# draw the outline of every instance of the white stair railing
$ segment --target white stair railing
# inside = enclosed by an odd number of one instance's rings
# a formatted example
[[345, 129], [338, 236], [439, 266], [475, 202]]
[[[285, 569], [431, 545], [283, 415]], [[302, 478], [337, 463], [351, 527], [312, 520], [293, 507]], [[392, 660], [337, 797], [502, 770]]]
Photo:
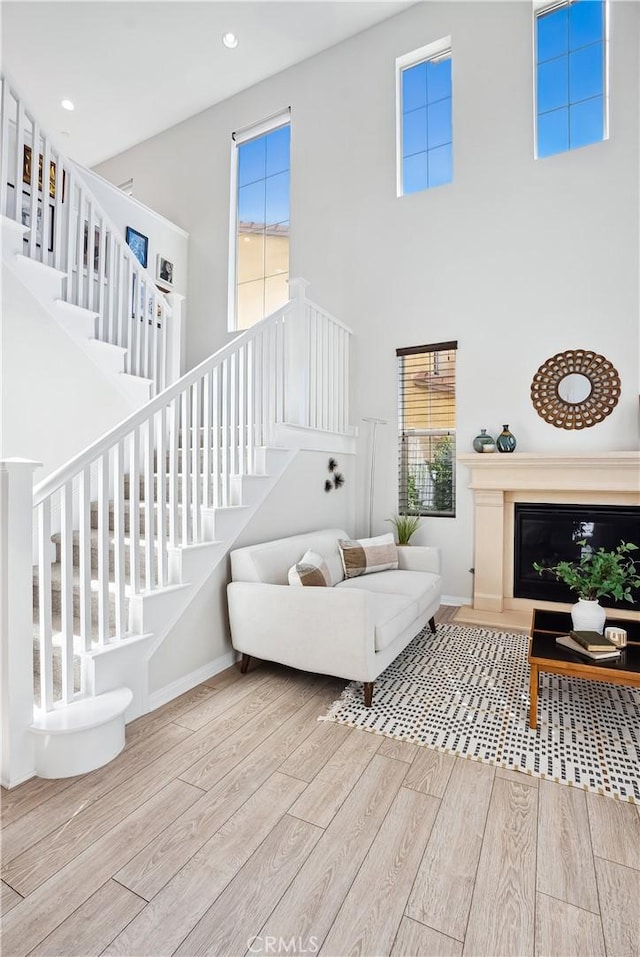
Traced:
[[14, 86], [6, 77], [1, 77], [0, 213], [28, 228], [24, 244], [25, 256], [64, 272], [63, 295], [65, 302], [88, 309], [97, 315], [96, 338], [126, 349], [125, 373], [153, 380], [152, 394], [159, 392], [172, 380], [171, 370], [175, 367], [168, 354], [172, 315], [171, 305], [156, 286], [153, 278], [141, 265], [115, 225], [101, 208], [83, 178], [81, 170], [59, 150], [28, 108]]
[[[70, 702], [85, 690], [74, 686], [74, 654], [122, 641], [131, 631], [126, 616], [127, 599], [136, 594], [153, 591], [172, 583], [169, 574], [169, 550], [213, 539], [213, 510], [233, 506], [232, 477], [254, 473], [256, 449], [268, 444], [276, 426], [284, 424], [348, 433], [349, 329], [306, 299], [304, 280], [291, 281], [295, 297], [173, 384], [33, 489], [38, 546], [40, 701], [45, 710], [54, 708], [53, 645], [61, 647], [61, 702]], [[59, 574], [54, 605], [51, 575], [52, 514], [60, 514]], [[97, 571], [91, 567], [91, 518], [98, 538]], [[73, 567], [74, 529], [77, 561]], [[308, 375], [311, 360], [318, 368]], [[74, 575], [77, 600], [74, 608]]]

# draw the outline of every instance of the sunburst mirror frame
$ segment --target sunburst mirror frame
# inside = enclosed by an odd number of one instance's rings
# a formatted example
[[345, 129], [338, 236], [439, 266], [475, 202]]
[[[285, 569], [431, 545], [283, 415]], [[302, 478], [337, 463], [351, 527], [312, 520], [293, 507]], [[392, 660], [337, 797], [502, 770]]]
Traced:
[[[535, 373], [531, 386], [531, 398], [534, 408], [545, 421], [557, 428], [569, 430], [589, 428], [601, 422], [613, 411], [620, 397], [621, 386], [619, 374], [610, 361], [603, 356], [592, 351], [577, 349], [559, 353], [546, 360]], [[565, 379], [571, 375], [585, 376], [591, 387], [588, 395], [579, 401], [571, 402], [561, 395], [560, 388]]]

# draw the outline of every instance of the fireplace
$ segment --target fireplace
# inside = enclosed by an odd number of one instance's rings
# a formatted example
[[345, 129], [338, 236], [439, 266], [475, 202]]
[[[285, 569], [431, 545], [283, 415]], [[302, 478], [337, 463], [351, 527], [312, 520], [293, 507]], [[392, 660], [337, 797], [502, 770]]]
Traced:
[[[550, 578], [540, 578], [533, 572], [527, 586], [543, 586], [546, 597], [522, 597], [514, 592], [516, 506], [575, 507], [578, 513], [569, 518], [569, 541], [574, 549], [572, 522], [594, 522], [592, 540], [597, 536], [596, 546], [614, 547], [622, 539], [640, 545], [640, 453], [636, 451], [619, 451], [578, 454], [517, 452], [507, 455], [483, 455], [464, 453], [458, 456], [458, 462], [469, 469], [469, 485], [473, 492], [474, 518], [473, 551], [473, 606], [461, 607], [455, 621], [524, 630], [529, 629], [533, 607], [567, 610], [576, 599], [569, 592], [564, 600], [548, 595], [554, 581]], [[560, 555], [554, 534], [559, 521], [557, 512], [553, 517], [551, 532], [545, 532], [550, 550], [548, 557], [538, 550], [540, 530], [536, 527], [526, 533], [527, 547], [536, 552], [520, 559], [520, 566], [538, 560], [555, 561]], [[624, 524], [622, 531], [607, 532], [604, 527], [609, 517], [609, 506], [622, 511]], [[629, 610], [618, 605], [611, 615], [640, 620], [639, 602]], [[598, 521], [594, 516], [594, 509], [598, 509]], [[610, 607], [609, 598], [602, 602]], [[575, 549], [569, 557], [576, 557]]]
[[[516, 502], [514, 520], [514, 571], [513, 594], [515, 598], [535, 599], [560, 602], [574, 602], [576, 597], [565, 584], [548, 575], [539, 575], [533, 568], [533, 561], [546, 565], [554, 565], [561, 561], [578, 561], [585, 549], [594, 550], [601, 548], [612, 550], [622, 541], [640, 544], [640, 508], [632, 506], [578, 504], [526, 503]], [[622, 609], [635, 609], [640, 601], [640, 590], [636, 590], [633, 603], [606, 598], [602, 600], [607, 606]]]

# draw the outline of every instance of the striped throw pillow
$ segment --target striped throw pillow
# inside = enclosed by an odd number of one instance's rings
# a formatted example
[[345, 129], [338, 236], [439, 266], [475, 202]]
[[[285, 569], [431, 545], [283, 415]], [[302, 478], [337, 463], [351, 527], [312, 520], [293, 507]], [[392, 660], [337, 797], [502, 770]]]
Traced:
[[309, 549], [303, 556], [301, 560], [289, 569], [288, 576], [289, 585], [302, 586], [331, 587], [332, 584], [329, 569], [324, 559], [318, 554]]
[[339, 540], [338, 543], [345, 573], [345, 578], [352, 578], [371, 573], [398, 568], [398, 554], [392, 532], [383, 535], [371, 538], [359, 540]]

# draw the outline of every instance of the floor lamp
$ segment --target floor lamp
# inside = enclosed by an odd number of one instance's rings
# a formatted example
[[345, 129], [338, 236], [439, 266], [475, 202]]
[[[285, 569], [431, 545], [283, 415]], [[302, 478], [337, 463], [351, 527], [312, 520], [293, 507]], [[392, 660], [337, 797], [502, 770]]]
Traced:
[[376, 435], [378, 425], [386, 425], [389, 421], [378, 418], [368, 417], [364, 417], [362, 420], [373, 425], [371, 449], [370, 481], [369, 496], [369, 538], [372, 534], [374, 491], [375, 463]]

